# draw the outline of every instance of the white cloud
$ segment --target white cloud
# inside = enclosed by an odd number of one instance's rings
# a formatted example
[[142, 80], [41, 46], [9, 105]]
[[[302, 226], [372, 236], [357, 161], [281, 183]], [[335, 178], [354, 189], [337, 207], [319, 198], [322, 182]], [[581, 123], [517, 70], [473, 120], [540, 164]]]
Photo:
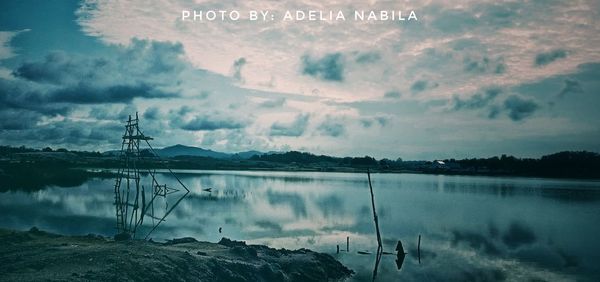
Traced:
[[[158, 146], [181, 143], [225, 151], [294, 149], [341, 156], [366, 154], [382, 157], [426, 158], [433, 155], [454, 157], [475, 154], [504, 153], [503, 148], [514, 147], [536, 138], [552, 138], [571, 134], [592, 136], [598, 129], [588, 121], [579, 124], [572, 115], [560, 113], [553, 118], [548, 98], [528, 97], [540, 102], [540, 109], [518, 122], [512, 122], [505, 113], [494, 119], [487, 118], [487, 108], [468, 111], [449, 111], [450, 102], [455, 95], [465, 101], [492, 86], [502, 89], [556, 75], [573, 72], [580, 63], [600, 60], [598, 15], [591, 1], [570, 1], [554, 6], [550, 3], [522, 2], [469, 1], [370, 1], [221, 1], [159, 0], [154, 2], [138, 1], [85, 1], [77, 14], [79, 23], [86, 34], [96, 36], [106, 43], [130, 46], [133, 38], [182, 43], [182, 57], [192, 63], [180, 69], [177, 82], [166, 75], [163, 79], [181, 91], [181, 96], [168, 99], [135, 99], [125, 111], [129, 112], [157, 107], [163, 116], [155, 120], [145, 119], [150, 135], [157, 137]], [[182, 9], [208, 9], [239, 10], [242, 14], [249, 10], [271, 10], [281, 15], [284, 10], [308, 9], [321, 10], [388, 9], [417, 10], [419, 23], [309, 22], [181, 22], [179, 18]], [[0, 60], [12, 57], [16, 54], [9, 43], [17, 32], [0, 32]], [[540, 66], [534, 63], [536, 55], [564, 49], [567, 55]], [[194, 110], [176, 124], [168, 120], [169, 114], [180, 109], [183, 104]], [[124, 68], [143, 69], [152, 61], [139, 60], [132, 54], [132, 60], [122, 59]], [[284, 134], [283, 129], [293, 126], [297, 117], [311, 117], [298, 123], [303, 130]], [[494, 103], [501, 105], [509, 94], [528, 95], [506, 91]], [[391, 99], [383, 97], [391, 91], [402, 93]], [[12, 76], [11, 70], [0, 69], [0, 76]], [[272, 135], [273, 124], [281, 132]], [[209, 113], [219, 119], [207, 119]]]
[[16, 55], [10, 43], [13, 38], [20, 33], [28, 31], [29, 30], [22, 30], [20, 31], [0, 31], [0, 60], [2, 60], [14, 57]]
[[[17, 55], [14, 50], [10, 43], [12, 39], [20, 33], [30, 31], [27, 29], [19, 31], [0, 31], [0, 61], [11, 58]], [[0, 66], [0, 78], [11, 79], [11, 71], [5, 68]]]
[[[205, 1], [193, 3], [189, 1], [165, 1], [150, 3], [143, 1], [87, 1], [79, 11], [79, 22], [88, 34], [98, 36], [107, 42], [125, 44], [135, 37], [166, 41], [179, 41], [185, 46], [186, 54], [195, 66], [224, 75], [231, 75], [231, 66], [239, 58], [245, 58], [243, 87], [247, 88], [348, 100], [374, 99], [391, 89], [405, 90], [417, 79], [427, 79], [439, 83], [439, 88], [423, 92], [417, 99], [427, 99], [435, 97], [448, 97], [456, 93], [463, 95], [489, 85], [513, 85], [542, 78], [552, 74], [560, 74], [572, 71], [581, 63], [600, 59], [599, 40], [600, 27], [596, 22], [592, 1], [569, 1], [559, 5], [512, 2], [498, 5], [493, 1], [427, 1], [398, 3], [391, 1], [336, 1], [332, 2], [298, 1]], [[278, 20], [286, 10], [344, 10], [348, 16], [355, 9], [381, 10], [386, 9], [416, 10], [420, 21], [409, 23], [385, 22], [373, 23], [348, 20], [344, 22], [286, 22]], [[478, 40], [483, 48], [472, 52], [476, 55], [504, 61], [506, 69], [502, 74], [489, 73], [477, 74], [461, 72], [462, 56], [451, 58], [444, 64], [430, 69], [422, 68], [418, 64], [431, 48], [444, 52], [448, 50], [448, 44], [460, 39]], [[180, 16], [182, 10], [239, 10], [243, 18], [248, 10], [269, 10], [277, 15], [276, 21], [263, 23], [246, 21], [182, 22]], [[323, 81], [318, 78], [302, 74], [301, 56], [311, 54], [317, 57], [336, 52], [343, 54], [344, 82]], [[552, 48], [576, 50], [561, 62], [537, 69], [532, 62], [536, 54]], [[376, 52], [382, 59], [373, 65], [356, 63], [356, 54], [362, 52]], [[463, 32], [439, 31], [439, 25], [461, 27]]]

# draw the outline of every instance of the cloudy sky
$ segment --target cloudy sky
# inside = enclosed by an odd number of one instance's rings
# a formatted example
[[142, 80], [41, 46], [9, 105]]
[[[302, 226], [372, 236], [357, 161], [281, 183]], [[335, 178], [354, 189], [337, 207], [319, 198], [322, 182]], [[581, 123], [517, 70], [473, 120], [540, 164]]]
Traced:
[[[505, 154], [534, 157], [563, 150], [600, 150], [600, 2], [594, 0], [548, 1], [365, 1], [340, 0], [334, 1], [201, 1], [179, 0], [131, 1], [1, 1], [0, 6], [0, 144], [107, 151], [119, 147], [123, 124], [128, 115], [139, 111], [145, 134], [155, 137], [156, 148], [180, 143], [226, 152], [253, 150], [299, 150], [322, 154], [417, 159], [478, 157]], [[414, 10], [419, 21], [353, 21], [353, 10]], [[285, 10], [344, 11], [347, 21], [281, 21]], [[212, 10], [238, 10], [243, 18], [237, 21], [181, 21], [182, 10]], [[268, 10], [276, 16], [275, 21], [249, 21], [246, 17], [249, 10]]]

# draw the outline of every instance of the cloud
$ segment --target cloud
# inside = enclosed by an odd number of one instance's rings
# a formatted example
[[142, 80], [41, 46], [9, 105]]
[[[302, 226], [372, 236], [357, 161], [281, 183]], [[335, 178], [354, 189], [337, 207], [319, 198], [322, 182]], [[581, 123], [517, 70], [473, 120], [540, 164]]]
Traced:
[[510, 95], [504, 102], [504, 109], [508, 112], [508, 116], [514, 121], [519, 121], [524, 119], [530, 116], [539, 108], [538, 104], [533, 101], [533, 100], [522, 98], [516, 95]]
[[146, 119], [151, 120], [157, 120], [161, 114], [160, 111], [161, 110], [157, 107], [153, 106], [148, 108], [144, 111], [143, 117]]
[[[95, 0], [84, 1], [77, 13], [79, 23], [85, 33], [112, 44], [127, 44], [131, 38], [149, 38], [162, 41], [181, 42], [185, 47], [186, 56], [197, 67], [222, 75], [231, 76], [232, 62], [243, 56], [247, 61], [243, 68], [244, 88], [313, 96], [312, 89], [319, 88], [319, 96], [347, 101], [379, 98], [385, 91], [396, 88], [410, 94], [410, 85], [417, 79], [424, 78], [439, 83], [439, 91], [424, 91], [417, 99], [424, 100], [449, 97], [454, 93], [468, 93], [492, 85], [497, 85], [505, 88], [541, 79], [550, 75], [567, 73], [583, 62], [600, 60], [600, 54], [582, 51], [595, 49], [594, 10], [578, 2], [553, 1], [548, 3], [538, 1], [496, 2], [490, 0], [480, 1], [421, 1], [410, 5], [420, 15], [418, 22], [387, 22], [365, 26], [363, 22], [347, 21], [342, 24], [325, 24], [321, 22], [305, 22], [291, 25], [243, 21], [215, 23], [210, 29], [198, 28], [201, 23], [174, 19], [173, 15], [190, 8], [188, 1], [178, 0], [148, 4], [141, 1], [132, 1], [122, 6], [112, 2], [98, 4]], [[220, 9], [243, 11], [261, 9], [270, 10], [275, 14], [298, 8], [320, 10], [327, 6], [352, 7], [358, 9], [381, 10], [389, 9], [389, 3], [378, 1], [371, 3], [355, 0], [345, 0], [333, 5], [302, 0], [298, 1], [284, 0], [275, 4], [267, 2], [259, 3], [232, 1], [218, 4]], [[562, 64], [548, 68], [535, 67], [532, 61], [538, 51], [534, 46], [543, 46], [549, 50], [561, 49], [573, 51], [573, 55], [564, 59]], [[451, 55], [447, 63], [424, 67], [418, 63], [428, 55], [426, 49], [435, 49]], [[332, 54], [339, 54], [341, 60], [332, 60], [335, 71], [329, 73], [320, 61]], [[127, 13], [123, 6], [133, 9], [143, 6], [148, 8], [142, 13]], [[209, 1], [196, 8], [214, 8], [214, 3]], [[313, 54], [305, 56], [299, 60], [297, 54]], [[456, 46], [449, 46], [456, 40]]]
[[470, 32], [476, 31], [480, 32], [484, 31], [489, 33], [504, 28], [508, 28], [528, 20], [524, 11], [528, 6], [518, 3], [508, 3], [498, 4], [494, 2], [488, 3], [477, 3], [471, 4], [469, 8], [452, 8], [444, 9], [438, 5], [433, 5], [426, 8], [428, 15], [433, 18], [431, 22], [431, 26], [444, 34], [454, 34], [463, 32], [468, 30]]
[[245, 128], [243, 129], [221, 130], [202, 132], [202, 137], [201, 146], [210, 146], [210, 148], [217, 151], [232, 152], [236, 152], [252, 150], [271, 151], [278, 151], [279, 147], [270, 146], [266, 137], [254, 135]]
[[389, 123], [390, 119], [389, 117], [379, 116], [377, 117], [375, 117], [375, 119], [380, 126], [385, 126]]
[[562, 49], [557, 49], [546, 52], [540, 53], [535, 56], [534, 64], [535, 66], [540, 67], [545, 66], [559, 59], [567, 58], [568, 52]]
[[210, 130], [225, 129], [235, 129], [244, 127], [245, 125], [243, 122], [232, 119], [218, 119], [211, 116], [205, 115], [203, 116], [197, 116], [192, 120], [180, 126], [182, 129], [192, 131]]
[[494, 60], [491, 59], [486, 56], [481, 57], [483, 58], [473, 58], [467, 57], [464, 61], [464, 71], [468, 73], [479, 74], [489, 73], [498, 74], [502, 74], [506, 72], [507, 67], [502, 58], [498, 58]]
[[16, 55], [10, 43], [11, 43], [12, 39], [21, 33], [29, 31], [28, 29], [24, 29], [26, 30], [14, 31], [0, 31], [0, 61], [14, 57]]
[[264, 101], [259, 104], [259, 107], [264, 108], [277, 108], [281, 107], [285, 104], [286, 100], [287, 99], [282, 97], [280, 98], [272, 99]]
[[209, 114], [205, 113], [197, 115], [193, 115], [190, 120], [184, 121], [181, 117], [177, 117], [171, 122], [175, 125], [184, 130], [191, 131], [209, 131], [221, 129], [238, 129], [243, 128], [248, 124], [245, 122], [232, 117], [223, 116], [222, 114], [214, 112]]
[[504, 99], [503, 103], [495, 102], [499, 100], [504, 91], [503, 89], [497, 87], [493, 87], [484, 90], [471, 96], [468, 98], [461, 98], [455, 95], [452, 100], [452, 110], [456, 111], [467, 110], [477, 110], [484, 109], [487, 113], [487, 118], [492, 119], [496, 119], [501, 113], [505, 113], [512, 121], [520, 121], [532, 115], [535, 111], [539, 109], [539, 105], [532, 99], [512, 94]]
[[16, 80], [7, 80], [0, 77], [0, 111], [9, 109], [34, 111], [41, 114], [51, 116], [68, 113], [71, 109], [65, 105], [50, 103], [51, 102], [45, 94], [43, 88]]
[[238, 81], [242, 82], [244, 81], [242, 75], [242, 69], [246, 63], [247, 63], [245, 58], [243, 57], [240, 58], [234, 61], [233, 68], [233, 78], [237, 80]]
[[373, 120], [366, 118], [362, 118], [364, 119], [360, 119], [360, 121], [363, 127], [368, 128], [370, 128], [373, 124]]
[[296, 116], [294, 121], [290, 123], [286, 124], [287, 123], [276, 122], [271, 125], [270, 132], [270, 136], [286, 136], [297, 137], [303, 135], [307, 127], [309, 119], [309, 114], [300, 114]]
[[32, 111], [24, 110], [6, 109], [4, 110], [0, 110], [0, 130], [18, 130], [29, 129], [35, 126], [41, 120], [43, 116], [39, 113]]
[[501, 111], [500, 107], [496, 105], [492, 105], [491, 107], [490, 105], [489, 111], [487, 116], [489, 119], [493, 119], [497, 118]]
[[320, 58], [314, 58], [309, 55], [305, 55], [301, 57], [302, 65], [302, 73], [306, 75], [312, 76], [326, 81], [335, 81], [340, 82], [344, 80], [344, 58], [342, 54], [338, 52], [339, 53], [333, 53], [327, 54]]
[[[79, 37], [90, 36], [88, 45], [68, 47], [68, 52], [46, 60], [43, 45], [29, 44], [31, 32], [13, 41], [12, 53], [22, 53], [1, 63], [12, 68], [0, 83], [0, 106], [9, 118], [18, 109], [33, 120], [24, 127], [34, 127], [81, 118], [93, 121], [108, 121], [131, 109], [148, 110], [151, 106], [160, 109], [164, 118], [149, 121], [147, 128], [158, 131], [156, 142], [202, 142], [212, 135], [214, 148], [230, 146], [228, 138], [239, 138], [241, 146], [249, 146], [243, 139], [261, 140], [274, 147], [282, 139], [270, 137], [272, 125], [291, 125], [297, 113], [283, 119], [292, 110], [311, 115], [299, 138], [283, 138], [291, 148], [327, 154], [388, 157], [402, 150], [404, 157], [414, 158], [455, 157], [493, 154], [498, 151], [531, 156], [552, 150], [580, 149], [597, 150], [597, 113], [591, 108], [598, 99], [593, 95], [569, 95], [579, 99], [565, 99], [552, 107], [542, 107], [557, 98], [566, 78], [576, 81], [591, 94], [597, 89], [597, 79], [586, 79], [573, 73], [581, 63], [600, 62], [600, 52], [591, 52], [598, 44], [594, 10], [586, 8], [587, 3], [560, 1], [544, 2], [536, 1], [498, 2], [490, 1], [413, 1], [410, 8], [419, 14], [419, 22], [381, 22], [374, 25], [351, 21], [333, 24], [310, 22], [283, 24], [237, 21], [214, 22], [207, 29], [203, 23], [182, 22], [173, 17], [189, 6], [189, 1], [182, 0], [146, 2], [133, 0], [125, 3], [82, 0], [77, 21], [85, 35], [74, 32]], [[302, 0], [283, 0], [276, 3], [228, 1], [218, 4], [220, 9], [281, 11], [300, 7], [318, 10], [332, 5]], [[190, 132], [180, 128], [196, 119], [202, 108], [212, 115], [217, 108], [221, 111], [213, 121], [244, 121], [258, 110], [262, 115], [242, 128]], [[347, 138], [364, 138], [371, 146], [350, 143], [341, 145], [333, 138], [323, 138], [319, 126], [327, 114], [349, 118], [338, 122]], [[503, 104], [512, 93], [539, 106], [527, 123], [514, 124], [509, 120], [510, 109]], [[567, 56], [543, 67], [536, 67], [534, 61], [539, 52], [551, 50], [568, 50]], [[367, 3], [356, 0], [344, 0], [335, 5], [360, 9], [388, 9], [389, 3], [378, 1]], [[172, 123], [170, 111], [182, 105], [189, 105], [179, 124]], [[496, 86], [505, 91], [489, 101], [485, 89]], [[531, 149], [528, 145], [533, 138], [546, 138], [544, 148]], [[99, 106], [107, 111], [102, 120], [86, 115]], [[551, 78], [551, 82], [528, 92], [525, 85]], [[235, 79], [234, 64], [243, 57], [246, 63], [238, 63], [240, 83]], [[387, 117], [389, 121], [382, 129], [376, 119], [378, 115]], [[369, 126], [374, 136], [360, 136], [360, 130]], [[200, 3], [197, 9], [214, 8], [215, 2]], [[402, 93], [400, 100], [394, 94], [386, 96], [390, 89]], [[455, 101], [453, 93], [468, 94]], [[447, 113], [456, 106], [462, 113]], [[211, 96], [196, 99], [209, 91]], [[466, 16], [451, 19], [445, 15]], [[481, 140], [504, 140], [492, 141], [482, 145]], [[465, 116], [474, 113], [481, 119]]]
[[576, 94], [583, 93], [584, 91], [579, 81], [571, 79], [565, 79], [564, 82], [564, 86], [558, 94], [559, 98], [569, 94]]
[[[90, 55], [84, 56], [77, 53], [52, 52], [37, 60], [17, 60], [10, 78], [0, 77], [0, 115], [4, 120], [0, 125], [0, 129], [12, 131], [10, 136], [3, 136], [2, 141], [12, 143], [31, 144], [35, 142], [54, 142], [63, 146], [88, 146], [94, 142], [114, 140], [111, 130], [105, 130], [105, 123], [126, 119], [127, 115], [134, 113], [137, 109], [132, 103], [135, 98], [154, 99], [168, 99], [180, 97], [182, 74], [190, 66], [182, 60], [183, 51], [181, 44], [133, 40], [127, 48], [116, 48], [99, 56]], [[85, 111], [94, 122], [83, 122], [70, 116]], [[127, 105], [123, 108], [106, 106], [112, 104]]]
[[253, 222], [255, 223], [253, 224], [257, 226], [260, 228], [267, 230], [276, 234], [277, 234], [281, 233], [283, 229], [281, 225], [275, 222], [267, 220], [261, 220]]
[[453, 98], [453, 110], [459, 110], [466, 109], [471, 110], [483, 108], [487, 106], [501, 93], [501, 89], [497, 88], [486, 89], [483, 93], [478, 93], [466, 99], [462, 99], [455, 95]]
[[389, 90], [391, 91], [386, 91], [384, 94], [384, 98], [391, 98], [391, 99], [395, 98], [399, 98], [401, 97], [401, 93], [399, 91], [395, 90]]
[[433, 83], [425, 80], [417, 80], [411, 85], [410, 89], [412, 92], [413, 93], [417, 93], [422, 92], [426, 90], [438, 87], [438, 85], [437, 83]]
[[444, 10], [435, 16], [431, 24], [436, 29], [444, 33], [458, 33], [471, 28], [477, 25], [477, 20], [471, 12], [466, 10], [460, 9], [448, 9]]
[[114, 54], [101, 57], [90, 57], [60, 52], [51, 52], [41, 61], [23, 63], [14, 70], [13, 75], [18, 79], [12, 83], [20, 85], [15, 88], [23, 91], [12, 94], [17, 96], [22, 95], [37, 96], [33, 100], [43, 104], [56, 103], [90, 104], [113, 103], [126, 103], [137, 97], [146, 98], [172, 98], [180, 95], [179, 80], [179, 73], [188, 66], [181, 60], [182, 46], [178, 44], [133, 40], [131, 46]]
[[[66, 119], [61, 122], [48, 123], [43, 126], [36, 126], [29, 127], [35, 130], [17, 130], [3, 136], [3, 140], [7, 141], [18, 142], [22, 145], [39, 144], [59, 146], [72, 145], [79, 146], [94, 145], [95, 150], [99, 148], [98, 143], [119, 144], [123, 126], [115, 122], [105, 122], [101, 123], [84, 121], [79, 121], [70, 119]], [[20, 112], [20, 117], [29, 117]], [[4, 111], [1, 115], [6, 114]]]
[[390, 118], [385, 116], [378, 116], [374, 117], [362, 118], [359, 120], [362, 126], [366, 128], [369, 128], [375, 123], [379, 124], [382, 128], [383, 127], [389, 124], [390, 120]]
[[361, 64], [366, 64], [375, 63], [381, 60], [381, 54], [378, 52], [372, 51], [374, 52], [363, 52], [357, 53], [355, 58], [355, 62]]
[[83, 80], [95, 80], [102, 79], [97, 75], [106, 75], [110, 69], [103, 69], [110, 63], [107, 59], [99, 58], [90, 60], [82, 57], [75, 58], [63, 52], [58, 51], [54, 51], [46, 55], [43, 61], [33, 62], [26, 62], [19, 66], [13, 73], [17, 77], [23, 78], [32, 82], [45, 83], [49, 83], [58, 85], [63, 84], [75, 84]]
[[117, 85], [100, 88], [85, 84], [82, 84], [69, 88], [60, 89], [49, 93], [50, 102], [62, 102], [80, 104], [91, 104], [114, 103], [125, 103], [130, 101], [137, 97], [150, 98], [169, 98], [176, 97], [177, 93], [168, 93], [144, 83], [137, 85]]
[[344, 134], [345, 132], [345, 126], [340, 122], [329, 116], [328, 115], [325, 119], [317, 128], [318, 131], [325, 136], [338, 137]]
[[166, 86], [175, 84], [180, 80], [177, 76], [189, 65], [182, 59], [183, 49], [181, 44], [133, 39], [128, 47], [119, 49], [115, 52], [101, 57], [85, 56], [74, 54], [69, 54], [59, 51], [50, 52], [42, 61], [22, 63], [14, 72], [15, 76], [31, 81], [41, 83], [48, 83], [58, 85], [72, 85], [80, 83], [86, 83], [98, 85], [115, 84], [125, 84], [132, 81], [142, 81], [147, 84], [158, 86]]

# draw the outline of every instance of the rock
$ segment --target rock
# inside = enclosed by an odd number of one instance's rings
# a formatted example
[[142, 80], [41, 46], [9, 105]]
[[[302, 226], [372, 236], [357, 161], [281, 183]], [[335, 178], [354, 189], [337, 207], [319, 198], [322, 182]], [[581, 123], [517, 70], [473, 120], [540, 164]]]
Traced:
[[193, 243], [198, 242], [197, 240], [191, 237], [186, 237], [182, 238], [177, 238], [170, 240], [168, 240], [165, 244], [169, 245], [173, 245], [187, 243]]
[[243, 246], [235, 246], [231, 248], [231, 252], [237, 255], [248, 258], [255, 258], [257, 257], [257, 253], [256, 250], [250, 247], [246, 246], [242, 247]]
[[243, 247], [247, 246], [245, 242], [246, 241], [239, 241], [231, 240], [227, 238], [223, 237], [218, 243], [218, 244], [229, 247], [239, 246]]
[[119, 233], [114, 236], [114, 240], [117, 241], [126, 241], [131, 239], [131, 235], [128, 233]]

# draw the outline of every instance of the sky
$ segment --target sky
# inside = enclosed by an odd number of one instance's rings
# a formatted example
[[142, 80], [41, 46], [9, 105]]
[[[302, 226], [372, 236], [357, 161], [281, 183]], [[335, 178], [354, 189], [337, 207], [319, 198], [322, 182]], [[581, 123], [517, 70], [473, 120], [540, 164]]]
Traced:
[[[372, 156], [378, 158], [426, 159], [484, 157], [506, 154], [532, 158], [568, 149], [600, 152], [600, 2], [593, 0], [551, 1], [435, 1], [311, 1], [201, 1], [179, 0], [135, 1], [0, 1], [0, 144], [102, 151], [119, 148], [126, 118], [138, 111], [144, 133], [155, 138], [153, 147], [181, 144], [226, 152], [295, 150], [338, 156]], [[401, 11], [405, 17], [414, 10], [417, 21], [353, 21], [354, 10]], [[347, 21], [281, 21], [287, 11], [343, 11]], [[181, 19], [182, 10], [213, 10], [240, 11], [241, 20], [193, 21]], [[274, 20], [251, 21], [246, 17], [250, 10], [271, 11]]]

